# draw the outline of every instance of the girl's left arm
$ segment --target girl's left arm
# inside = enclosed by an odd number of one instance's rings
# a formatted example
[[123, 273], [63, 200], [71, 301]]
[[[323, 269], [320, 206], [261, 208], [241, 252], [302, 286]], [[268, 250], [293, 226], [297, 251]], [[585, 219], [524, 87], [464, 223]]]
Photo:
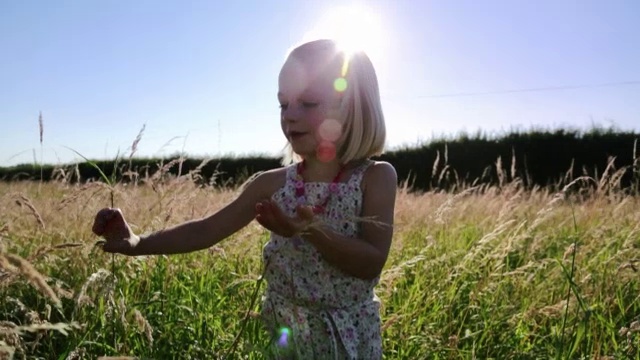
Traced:
[[326, 228], [309, 227], [304, 233], [303, 237], [317, 248], [326, 260], [343, 271], [355, 277], [366, 279], [372, 279], [379, 276], [387, 259], [392, 239], [395, 201], [397, 186], [397, 174], [392, 165], [386, 162], [376, 162], [365, 172], [363, 180], [363, 195], [361, 231], [361, 238], [348, 238]]

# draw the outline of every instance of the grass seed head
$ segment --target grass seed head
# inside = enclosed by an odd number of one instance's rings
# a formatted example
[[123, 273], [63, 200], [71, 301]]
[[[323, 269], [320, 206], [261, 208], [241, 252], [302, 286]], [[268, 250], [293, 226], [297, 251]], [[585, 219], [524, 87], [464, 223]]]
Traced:
[[12, 254], [3, 254], [7, 259], [21, 274], [25, 276], [30, 283], [43, 294], [46, 295], [59, 309], [61, 306], [61, 302], [57, 295], [47, 283], [45, 277], [37, 271], [33, 265], [19, 256]]

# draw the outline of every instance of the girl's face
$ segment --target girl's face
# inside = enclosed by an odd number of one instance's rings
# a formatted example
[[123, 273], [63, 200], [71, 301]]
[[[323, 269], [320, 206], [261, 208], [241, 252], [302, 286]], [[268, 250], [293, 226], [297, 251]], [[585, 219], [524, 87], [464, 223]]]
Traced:
[[340, 93], [334, 90], [334, 82], [340, 75], [340, 67], [335, 65], [335, 61], [323, 61], [308, 59], [300, 60], [291, 56], [285, 63], [280, 73], [279, 82], [278, 100], [281, 108], [281, 127], [294, 152], [305, 158], [315, 158], [327, 162], [336, 159], [337, 142], [342, 132], [342, 125], [337, 115], [340, 97]]

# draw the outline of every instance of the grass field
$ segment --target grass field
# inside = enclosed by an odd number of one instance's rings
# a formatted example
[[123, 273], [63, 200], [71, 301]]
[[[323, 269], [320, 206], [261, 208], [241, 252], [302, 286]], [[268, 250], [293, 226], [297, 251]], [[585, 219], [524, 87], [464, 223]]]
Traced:
[[[562, 191], [524, 190], [515, 182], [502, 187], [477, 187], [453, 194], [441, 192], [414, 194], [398, 188], [395, 235], [390, 256], [377, 289], [382, 304], [385, 359], [640, 359], [640, 290], [637, 269], [640, 264], [640, 198], [627, 196], [601, 181], [588, 190], [578, 191], [586, 182], [577, 181]], [[195, 186], [188, 176], [168, 181], [155, 180], [145, 185], [70, 184], [64, 181], [0, 183], [0, 359], [89, 359], [115, 357], [150, 359], [262, 359], [268, 343], [256, 315], [260, 308], [261, 249], [269, 235], [255, 223], [208, 251], [184, 255], [131, 258], [101, 253], [90, 230], [94, 213], [112, 203], [124, 212], [136, 232], [143, 233], [209, 214], [235, 197], [235, 191]]]

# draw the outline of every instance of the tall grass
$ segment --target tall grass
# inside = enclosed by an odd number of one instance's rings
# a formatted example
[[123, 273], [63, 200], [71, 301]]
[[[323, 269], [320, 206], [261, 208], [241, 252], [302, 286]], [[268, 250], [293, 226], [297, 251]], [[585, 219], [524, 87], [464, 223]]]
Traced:
[[42, 183], [43, 179], [43, 169], [44, 161], [43, 156], [44, 152], [43, 145], [44, 125], [43, 121], [42, 112], [40, 112], [38, 121], [39, 129], [40, 154], [40, 180]]
[[[390, 256], [376, 291], [382, 301], [384, 348], [387, 359], [505, 359], [580, 358], [599, 359], [640, 358], [640, 289], [637, 272], [640, 259], [640, 200], [620, 190], [618, 171], [605, 170], [600, 178], [575, 178], [559, 191], [536, 188], [527, 190], [517, 178], [494, 187], [477, 183], [459, 185], [457, 193], [438, 191], [416, 193], [403, 186], [398, 189], [395, 233]], [[260, 303], [251, 304], [263, 286], [259, 279], [262, 269], [261, 250], [269, 234], [255, 222], [214, 248], [196, 253], [172, 256], [127, 257], [106, 255], [93, 246], [97, 239], [89, 232], [95, 212], [112, 202], [122, 209], [137, 233], [144, 233], [212, 213], [236, 196], [236, 190], [202, 186], [194, 172], [174, 177], [157, 174], [124, 184], [76, 183], [64, 177], [49, 183], [30, 182], [0, 183], [0, 347], [0, 354], [18, 359], [79, 359], [117, 356], [162, 359], [217, 359], [231, 352], [230, 358], [264, 359], [269, 341], [258, 318]], [[448, 171], [445, 152], [441, 165], [433, 165], [434, 172]], [[498, 160], [496, 171], [504, 172]]]

